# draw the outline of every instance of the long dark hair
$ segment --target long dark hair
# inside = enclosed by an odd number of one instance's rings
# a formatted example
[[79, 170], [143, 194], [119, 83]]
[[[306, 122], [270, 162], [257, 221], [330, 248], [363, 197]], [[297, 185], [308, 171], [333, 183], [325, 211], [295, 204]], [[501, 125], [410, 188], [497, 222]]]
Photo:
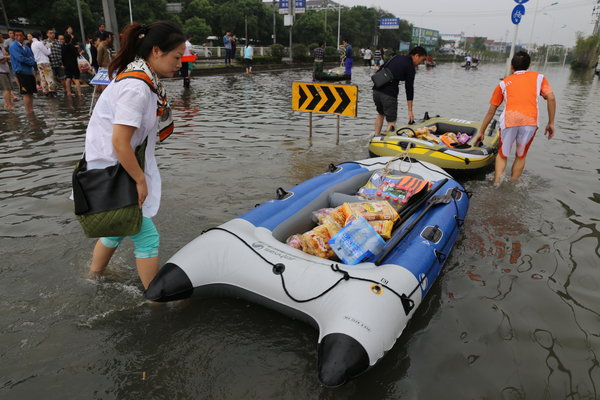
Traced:
[[178, 25], [169, 21], [158, 21], [149, 25], [145, 25], [134, 22], [126, 26], [121, 34], [121, 48], [109, 65], [109, 77], [112, 77], [113, 73], [118, 74], [126, 69], [127, 65], [134, 60], [137, 56], [147, 60], [154, 46], [157, 46], [162, 52], [169, 52], [176, 48], [186, 40], [185, 36]]

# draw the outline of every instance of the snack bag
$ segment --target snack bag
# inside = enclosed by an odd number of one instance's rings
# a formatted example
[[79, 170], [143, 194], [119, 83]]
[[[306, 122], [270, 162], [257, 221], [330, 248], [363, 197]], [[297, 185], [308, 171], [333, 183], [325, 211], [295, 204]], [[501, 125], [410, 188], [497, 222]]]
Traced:
[[322, 224], [322, 220], [326, 217], [330, 215], [334, 210], [334, 208], [324, 208], [316, 211], [312, 212], [313, 216], [312, 218], [313, 222], [317, 223], [318, 224]]
[[457, 143], [458, 145], [458, 140], [456, 136], [453, 132], [447, 132], [440, 136], [441, 141], [447, 146], [450, 147], [454, 147]]
[[301, 235], [303, 251], [309, 254], [324, 258], [330, 258], [335, 254], [328, 243], [331, 237], [327, 227], [322, 225], [320, 225], [309, 231]]
[[359, 263], [366, 258], [379, 254], [385, 246], [385, 241], [375, 231], [363, 216], [362, 217], [355, 220], [338, 232], [329, 242], [334, 252], [345, 264], [354, 265]]
[[385, 200], [379, 201], [371, 201], [352, 203], [344, 203], [341, 207], [346, 218], [345, 225], [355, 218], [349, 219], [349, 217], [363, 217], [367, 220], [373, 221], [374, 220], [389, 220], [394, 221], [399, 218], [398, 214], [394, 208]]
[[381, 237], [386, 240], [391, 238], [392, 231], [393, 229], [394, 223], [395, 222], [387, 220], [389, 221], [368, 221], [368, 222]]
[[303, 250], [302, 239], [300, 234], [294, 234], [287, 238], [286, 243], [290, 246], [300, 250]]
[[339, 223], [338, 222], [334, 217], [333, 215], [330, 215], [324, 218], [323, 218], [321, 226], [325, 226], [329, 232], [329, 236], [332, 237], [336, 234], [342, 229], [344, 225]]

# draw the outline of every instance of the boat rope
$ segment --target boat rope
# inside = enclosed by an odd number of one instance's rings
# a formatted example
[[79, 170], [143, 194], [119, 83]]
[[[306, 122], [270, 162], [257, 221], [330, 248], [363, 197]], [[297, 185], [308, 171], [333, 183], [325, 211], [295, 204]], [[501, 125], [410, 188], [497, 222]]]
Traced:
[[[400, 144], [396, 144], [396, 146], [400, 147], [403, 151], [407, 153], [412, 149], [426, 149], [426, 150], [439, 152], [445, 155], [453, 157], [458, 159], [464, 161], [465, 165], [469, 165], [472, 159], [467, 158], [469, 153], [465, 153], [465, 156], [463, 157], [453, 154], [447, 153], [445, 150], [441, 149], [432, 148], [424, 146], [419, 145], [414, 143], [408, 143], [405, 149]], [[498, 152], [494, 150], [487, 155], [492, 155]], [[459, 151], [459, 149], [450, 149], [455, 151]], [[474, 154], [477, 155], [486, 155], [482, 153], [483, 154]]]
[[[265, 262], [272, 267], [272, 271], [275, 275], [279, 275], [284, 292], [291, 300], [297, 303], [306, 303], [322, 297], [332, 290], [343, 281], [354, 280], [368, 282], [388, 290], [399, 298], [403, 306], [404, 310], [407, 316], [414, 307], [414, 302], [411, 298], [414, 294], [422, 285], [436, 264], [436, 262], [432, 263], [428, 270], [418, 278], [418, 282], [414, 289], [407, 295], [403, 293], [399, 293], [387, 285], [374, 280], [350, 275], [348, 271], [341, 269], [337, 263], [330, 264], [330, 268], [334, 272], [342, 274], [340, 278], [328, 288], [322, 291], [321, 293], [309, 298], [303, 299], [299, 299], [293, 296], [287, 288], [284, 276], [285, 264], [281, 263], [274, 263], [270, 261], [261, 254], [247, 242], [237, 234], [227, 229], [219, 227], [213, 227], [202, 232], [202, 234], [206, 233], [212, 230], [218, 230], [226, 232], [235, 237]], [[454, 194], [457, 192], [465, 193], [470, 199], [472, 193], [454, 186], [453, 191], [451, 196], [456, 209], [455, 219], [456, 225], [454, 229], [462, 227], [464, 220], [457, 217], [459, 211], [457, 201]], [[446, 254], [436, 249], [434, 252], [437, 263], [442, 263], [448, 258]]]
[[373, 283], [389, 290], [397, 296], [404, 302], [408, 297], [407, 295], [400, 294], [390, 287], [380, 282], [366, 278], [357, 277], [351, 275], [346, 271], [340, 268], [338, 264], [331, 263], [330, 267], [334, 272], [343, 274], [336, 282], [319, 294], [307, 299], [297, 299], [288, 291], [283, 274], [285, 270], [285, 265], [282, 263], [273, 263], [267, 259], [242, 238], [235, 233], [227, 229], [219, 227], [214, 227], [201, 232], [203, 234], [213, 230], [218, 230], [226, 232], [237, 238], [241, 242], [264, 261], [272, 267], [273, 273], [280, 276], [284, 291], [289, 298], [294, 301], [300, 303], [306, 303], [317, 299], [323, 296], [337, 286], [340, 282], [349, 280], [351, 279]]
[[[378, 162], [370, 164], [358, 162], [359, 161], [348, 161], [342, 162], [337, 165], [338, 167], [343, 164], [356, 164], [364, 167], [368, 167], [379, 164], [386, 166], [393, 162], [398, 160], [403, 161], [403, 155], [398, 156], [387, 162]], [[450, 179], [455, 179], [450, 175], [442, 170], [433, 169], [429, 167], [419, 160], [409, 157], [410, 163], [415, 162], [422, 165], [422, 166], [431, 171], [441, 174]], [[329, 164], [332, 165], [334, 164]]]

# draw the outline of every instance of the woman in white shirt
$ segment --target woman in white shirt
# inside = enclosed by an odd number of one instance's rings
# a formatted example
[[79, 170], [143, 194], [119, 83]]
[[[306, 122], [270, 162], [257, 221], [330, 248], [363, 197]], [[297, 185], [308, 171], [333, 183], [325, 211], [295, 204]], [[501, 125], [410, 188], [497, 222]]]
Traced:
[[[89, 169], [104, 168], [119, 162], [136, 183], [138, 202], [143, 214], [142, 226], [140, 232], [130, 237], [134, 242], [137, 271], [145, 289], [159, 270], [158, 253], [159, 235], [151, 218], [156, 215], [160, 205], [161, 181], [155, 157], [155, 145], [158, 139], [163, 140], [173, 131], [170, 109], [165, 90], [158, 77], [172, 77], [181, 67], [180, 60], [185, 50], [185, 37], [177, 25], [168, 21], [158, 21], [147, 26], [134, 23], [127, 25], [123, 31], [121, 49], [109, 66], [109, 76], [117, 76], [102, 93], [95, 107], [86, 132], [85, 155]], [[102, 274], [114, 252], [124, 237], [105, 237], [98, 240], [94, 249], [90, 271], [92, 275]], [[133, 149], [142, 144], [147, 139], [144, 166], [140, 166]]]
[[57, 85], [54, 76], [49, 58], [51, 51], [49, 47], [46, 47], [42, 41], [42, 36], [41, 32], [34, 32], [33, 35], [31, 47], [38, 69], [40, 80], [40, 85], [44, 94], [52, 97], [56, 97]]

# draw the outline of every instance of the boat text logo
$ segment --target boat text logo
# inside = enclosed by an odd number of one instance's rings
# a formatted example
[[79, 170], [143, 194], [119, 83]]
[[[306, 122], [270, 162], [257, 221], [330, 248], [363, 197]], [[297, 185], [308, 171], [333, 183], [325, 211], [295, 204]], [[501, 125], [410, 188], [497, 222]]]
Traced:
[[261, 249], [264, 251], [284, 259], [291, 260], [293, 260], [297, 258], [287, 253], [274, 248], [264, 243], [259, 241], [260, 242], [256, 242], [252, 243], [252, 247], [255, 249]]

